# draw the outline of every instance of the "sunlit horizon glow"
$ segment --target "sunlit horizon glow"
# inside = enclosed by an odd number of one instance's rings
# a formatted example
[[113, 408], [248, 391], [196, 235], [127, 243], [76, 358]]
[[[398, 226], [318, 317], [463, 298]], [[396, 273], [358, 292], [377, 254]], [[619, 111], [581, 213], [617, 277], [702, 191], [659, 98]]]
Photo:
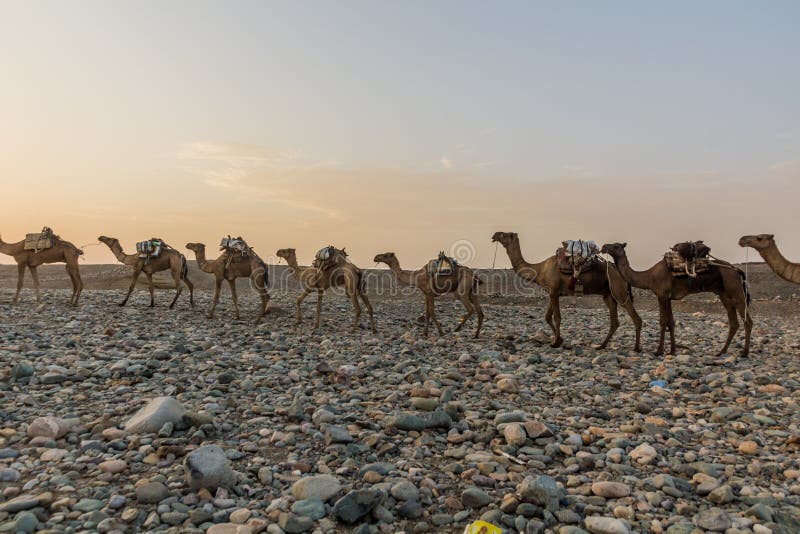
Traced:
[[[0, 233], [5, 241], [17, 241], [47, 225], [76, 245], [95, 244], [99, 235], [115, 236], [129, 252], [136, 242], [156, 235], [182, 251], [187, 241], [205, 242], [213, 252], [222, 235], [242, 235], [267, 260], [280, 248], [295, 247], [301, 263], [309, 263], [315, 251], [328, 243], [346, 247], [355, 263], [369, 268], [376, 253], [395, 251], [405, 268], [414, 268], [461, 240], [474, 245], [473, 267], [491, 267], [495, 249], [490, 236], [498, 230], [519, 232], [525, 257], [536, 262], [551, 254], [564, 238], [627, 242], [633, 265], [647, 268], [675, 241], [704, 238], [717, 256], [740, 262], [747, 253], [736, 244], [742, 234], [773, 233], [785, 256], [800, 262], [796, 204], [800, 194], [800, 4], [793, 2], [605, 2], [601, 4], [441, 2], [307, 2], [80, 2], [5, 3], [1, 20], [0, 159], [3, 199]], [[113, 255], [103, 245], [86, 247], [86, 263], [115, 263]], [[509, 266], [501, 250], [496, 266]]]

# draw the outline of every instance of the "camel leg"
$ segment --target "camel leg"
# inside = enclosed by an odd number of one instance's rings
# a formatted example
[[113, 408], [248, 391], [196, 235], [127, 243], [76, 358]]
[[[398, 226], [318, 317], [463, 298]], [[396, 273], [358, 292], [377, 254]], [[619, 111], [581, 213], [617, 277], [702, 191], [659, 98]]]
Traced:
[[423, 335], [428, 338], [429, 332], [429, 326], [431, 319], [432, 297], [428, 292], [424, 293], [425, 303], [425, 321]]
[[670, 299], [663, 297], [658, 297], [659, 313], [659, 339], [657, 348], [654, 354], [656, 356], [662, 356], [664, 352], [665, 334], [668, 322], [668, 317], [667, 304]]
[[720, 295], [720, 298], [728, 316], [728, 321], [729, 331], [724, 345], [721, 351], [716, 355], [719, 356], [727, 353], [729, 346], [739, 327], [739, 323], [737, 317], [737, 312], [734, 303], [724, 296]]
[[321, 311], [323, 295], [323, 291], [321, 289], [317, 289], [317, 300], [316, 309], [315, 330], [319, 330], [321, 326]]
[[469, 295], [460, 292], [456, 294], [458, 298], [462, 303], [465, 308], [466, 313], [462, 317], [461, 321], [457, 326], [454, 331], [459, 331], [474, 313], [474, 310], [472, 304], [469, 299]]
[[484, 318], [484, 313], [477, 294], [473, 293], [470, 294], [470, 299], [475, 310], [477, 315], [477, 325], [475, 335], [474, 337], [477, 339], [479, 338], [482, 325]]
[[152, 273], [145, 273], [148, 281], [148, 288], [150, 295], [151, 299], [149, 307], [153, 308], [155, 307], [154, 296], [154, 290], [153, 277]]
[[17, 304], [21, 290], [23, 286], [26, 265], [21, 263], [17, 265], [18, 269], [18, 276], [16, 292], [14, 297], [12, 300], [12, 304]]
[[436, 326], [439, 336], [443, 336], [444, 332], [442, 327], [436, 316], [435, 309], [435, 300], [432, 296], [430, 304], [430, 314], [432, 322]]
[[296, 326], [302, 323], [301, 309], [301, 305], [305, 298], [311, 293], [312, 289], [310, 288], [305, 288], [301, 294], [300, 294], [296, 300]]
[[66, 265], [66, 271], [71, 281], [73, 289], [73, 293], [70, 300], [70, 305], [77, 306], [77, 299], [79, 294], [79, 290], [80, 282], [77, 272], [73, 270], [69, 264]]
[[629, 297], [627, 301], [623, 306], [627, 313], [631, 319], [635, 327], [635, 341], [634, 352], [641, 352], [640, 340], [641, 336], [642, 320], [638, 313], [633, 305], [632, 301]]
[[672, 300], [668, 299], [666, 302], [666, 306], [668, 313], [668, 319], [667, 326], [669, 330], [670, 336], [670, 354], [674, 355], [676, 352], [675, 327], [675, 323], [673, 311], [672, 306]]
[[261, 300], [261, 306], [259, 315], [256, 322], [259, 322], [268, 312], [269, 301], [270, 297], [266, 289], [266, 286], [259, 281], [259, 276], [262, 271], [258, 270], [251, 274], [250, 278], [252, 286], [256, 291], [258, 293]]
[[189, 291], [190, 295], [190, 306], [193, 308], [195, 304], [193, 298], [193, 292], [194, 286], [187, 276], [183, 280]]
[[373, 309], [370, 302], [367, 297], [365, 291], [359, 291], [359, 295], [363, 302], [367, 310], [369, 317], [370, 325], [372, 333], [377, 333], [376, 327], [374, 321]]
[[749, 309], [747, 309], [746, 301], [741, 301], [736, 304], [736, 306], [744, 322], [745, 336], [745, 341], [741, 356], [746, 357], [749, 355], [751, 332], [753, 324]]
[[234, 309], [234, 317], [237, 321], [240, 318], [239, 313], [238, 300], [238, 296], [236, 288], [236, 280], [227, 279], [230, 288]]
[[173, 300], [169, 306], [170, 309], [173, 309], [182, 291], [181, 278], [180, 279], [181, 272], [180, 274], [180, 267], [177, 271], [173, 272], [173, 277], [175, 284], [176, 288], [176, 292], [175, 296]]
[[72, 302], [72, 306], [77, 306], [80, 297], [83, 289], [83, 285], [78, 264], [77, 258], [76, 257], [73, 264], [68, 263], [67, 266], [68, 272], [72, 271], [75, 282], [74, 302]]
[[140, 269], [135, 268], [132, 274], [132, 278], [130, 286], [127, 294], [123, 301], [119, 305], [120, 307], [124, 307], [129, 299], [141, 273]]
[[616, 301], [612, 295], [607, 294], [602, 297], [608, 308], [610, 319], [610, 325], [608, 333], [606, 337], [599, 347], [599, 349], [605, 349], [616, 331], [619, 327], [618, 310], [618, 306]]
[[361, 310], [358, 299], [357, 288], [353, 287], [355, 288], [351, 288], [349, 292], [354, 312], [354, 319], [353, 324], [351, 328], [351, 332], [355, 333], [360, 321]]
[[558, 295], [551, 295], [550, 300], [546, 314], [546, 319], [553, 331], [554, 336], [554, 340], [551, 344], [551, 347], [555, 348], [559, 347], [564, 343], [560, 333], [561, 316], [560, 309], [560, 304]]
[[30, 266], [29, 268], [33, 282], [35, 292], [36, 300], [37, 305], [40, 304], [41, 299], [40, 294], [40, 287], [38, 273], [38, 267]]
[[207, 318], [212, 318], [216, 307], [219, 301], [222, 282], [222, 278], [215, 278], [215, 290], [212, 299], [212, 303], [208, 313], [207, 314]]

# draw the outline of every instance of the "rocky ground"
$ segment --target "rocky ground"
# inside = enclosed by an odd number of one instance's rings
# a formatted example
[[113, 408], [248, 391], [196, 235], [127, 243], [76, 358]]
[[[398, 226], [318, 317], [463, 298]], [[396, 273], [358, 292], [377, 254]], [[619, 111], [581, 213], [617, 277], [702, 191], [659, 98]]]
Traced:
[[[227, 298], [212, 321], [204, 318], [209, 292], [198, 293], [198, 308], [191, 310], [183, 297], [176, 310], [167, 310], [168, 292], [158, 292], [159, 308], [149, 309], [141, 290], [124, 310], [117, 307], [121, 291], [85, 291], [81, 308], [67, 308], [68, 291], [51, 290], [38, 310], [28, 290], [23, 305], [10, 306], [11, 290], [1, 289], [0, 306], [0, 532], [360, 532], [463, 532], [467, 523], [482, 518], [511, 532], [609, 533], [800, 532], [800, 315], [797, 301], [755, 303], [754, 351], [748, 359], [737, 358], [739, 346], [728, 355], [716, 356], [726, 330], [720, 305], [686, 304], [677, 315], [680, 348], [676, 356], [653, 358], [657, 319], [651, 303], [640, 301], [646, 353], [632, 353], [633, 330], [626, 316], [609, 350], [592, 349], [607, 330], [607, 313], [589, 298], [564, 303], [566, 349], [549, 348], [541, 299], [488, 298], [483, 338], [474, 341], [471, 330], [423, 339], [413, 319], [421, 312], [421, 297], [375, 299], [379, 333], [349, 333], [350, 305], [341, 297], [326, 299], [323, 329], [314, 333], [308, 326], [315, 299], [306, 300], [306, 327], [293, 327], [293, 293], [274, 296], [275, 312], [260, 325], [231, 320]], [[444, 325], [453, 327], [461, 309], [446, 298], [437, 306]], [[257, 304], [250, 293], [240, 292], [243, 317], [253, 315]]]

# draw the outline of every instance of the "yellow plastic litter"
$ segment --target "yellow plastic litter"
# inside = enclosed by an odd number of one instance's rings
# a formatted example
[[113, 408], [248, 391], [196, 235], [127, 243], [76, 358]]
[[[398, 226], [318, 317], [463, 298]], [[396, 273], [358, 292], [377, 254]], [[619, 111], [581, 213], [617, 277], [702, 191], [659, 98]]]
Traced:
[[464, 534], [502, 534], [502, 530], [498, 527], [484, 521], [479, 520], [472, 523], [465, 528]]

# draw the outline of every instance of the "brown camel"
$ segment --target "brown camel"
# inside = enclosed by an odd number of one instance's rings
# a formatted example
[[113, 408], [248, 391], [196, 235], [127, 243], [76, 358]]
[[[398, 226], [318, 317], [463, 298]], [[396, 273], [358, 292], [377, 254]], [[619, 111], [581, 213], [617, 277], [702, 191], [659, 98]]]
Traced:
[[133, 268], [131, 283], [127, 294], [119, 306], [125, 306], [133, 291], [140, 275], [144, 273], [147, 277], [150, 296], [150, 307], [155, 307], [153, 274], [161, 271], [170, 270], [175, 284], [176, 294], [169, 307], [170, 309], [174, 307], [182, 291], [181, 280], [185, 283], [190, 293], [190, 305], [194, 308], [193, 291], [193, 284], [188, 278], [188, 268], [185, 256], [162, 241], [162, 250], [158, 257], [147, 259], [140, 258], [138, 254], [125, 254], [117, 238], [101, 236], [97, 240], [107, 245], [119, 262]]
[[268, 308], [270, 296], [267, 291], [268, 283], [268, 272], [266, 263], [250, 248], [245, 245], [247, 253], [243, 255], [236, 251], [226, 250], [216, 259], [212, 261], [207, 260], [205, 254], [205, 245], [201, 243], [187, 243], [186, 248], [195, 252], [198, 268], [204, 272], [215, 274], [215, 290], [210, 309], [206, 317], [212, 318], [220, 296], [222, 281], [227, 280], [231, 292], [234, 308], [234, 318], [239, 319], [238, 297], [235, 283], [237, 278], [250, 278], [253, 289], [259, 294], [261, 300], [260, 312], [256, 322], [260, 321], [268, 312]]
[[713, 261], [707, 271], [699, 272], [694, 276], [674, 276], [663, 259], [646, 271], [635, 271], [631, 268], [625, 251], [626, 243], [604, 244], [601, 251], [611, 255], [625, 280], [633, 287], [654, 291], [659, 304], [660, 324], [659, 344], [655, 355], [664, 354], [665, 331], [669, 328], [670, 338], [670, 353], [675, 354], [674, 320], [671, 301], [683, 299], [686, 295], [704, 292], [710, 292], [718, 295], [728, 314], [729, 330], [725, 343], [719, 354], [726, 353], [733, 338], [739, 327], [737, 310], [744, 320], [745, 340], [742, 356], [748, 356], [752, 324], [752, 320], [747, 309], [750, 299], [743, 273], [731, 265], [723, 262]]
[[71, 243], [60, 239], [60, 237], [53, 235], [53, 247], [38, 251], [24, 250], [25, 240], [14, 243], [5, 243], [0, 237], [0, 253], [12, 256], [17, 263], [18, 271], [18, 278], [16, 292], [12, 302], [17, 304], [24, 279], [25, 268], [29, 268], [33, 280], [37, 304], [40, 304], [40, 287], [37, 268], [42, 264], [57, 263], [65, 263], [67, 272], [72, 283], [73, 291], [70, 304], [76, 307], [83, 288], [79, 270], [78, 259], [84, 252]]
[[473, 314], [477, 314], [477, 325], [474, 337], [478, 339], [484, 318], [484, 314], [478, 296], [477, 291], [480, 281], [472, 269], [464, 266], [458, 265], [453, 273], [449, 275], [431, 276], [429, 271], [430, 263], [415, 271], [402, 270], [394, 252], [387, 252], [375, 256], [374, 261], [378, 263], [385, 263], [394, 274], [399, 282], [405, 284], [416, 287], [422, 292], [425, 300], [425, 321], [424, 334], [427, 338], [429, 331], [429, 324], [431, 320], [437, 328], [439, 335], [443, 335], [443, 330], [435, 314], [435, 298], [440, 295], [454, 293], [466, 309], [466, 313], [454, 331], [459, 331]]
[[296, 324], [302, 324], [301, 305], [305, 298], [313, 291], [317, 291], [317, 300], [315, 329], [319, 329], [323, 294], [328, 289], [334, 287], [344, 287], [346, 294], [351, 300], [354, 312], [354, 319], [351, 331], [355, 332], [359, 324], [361, 309], [358, 299], [362, 300], [368, 312], [371, 331], [376, 332], [373, 314], [373, 309], [366, 295], [364, 284], [365, 280], [362, 271], [348, 260], [344, 252], [337, 250], [328, 268], [322, 270], [309, 266], [298, 266], [295, 249], [291, 248], [277, 250], [277, 256], [286, 260], [295, 278], [299, 281], [303, 291], [296, 300]]
[[[549, 298], [545, 319], [553, 331], [554, 340], [550, 346], [559, 347], [563, 342], [560, 330], [561, 322], [560, 297], [575, 295], [574, 284], [569, 283], [572, 275], [561, 273], [555, 254], [539, 263], [532, 264], [525, 261], [521, 252], [518, 234], [511, 232], [496, 232], [491, 241], [500, 243], [506, 250], [514, 270], [522, 279], [536, 283], [548, 292]], [[600, 295], [608, 308], [610, 316], [610, 327], [606, 337], [599, 347], [602, 349], [606, 347], [619, 326], [618, 305], [623, 307], [631, 318], [635, 328], [635, 341], [634, 350], [639, 353], [642, 321], [633, 305], [633, 296], [630, 288], [615, 267], [608, 262], [600, 262], [589, 270], [580, 274], [579, 279], [583, 286], [583, 293]]]
[[800, 284], [800, 263], [793, 263], [786, 259], [777, 248], [772, 234], [761, 234], [757, 235], [742, 236], [739, 241], [740, 247], [750, 247], [755, 249], [761, 256], [773, 271], [780, 277], [796, 284]]

